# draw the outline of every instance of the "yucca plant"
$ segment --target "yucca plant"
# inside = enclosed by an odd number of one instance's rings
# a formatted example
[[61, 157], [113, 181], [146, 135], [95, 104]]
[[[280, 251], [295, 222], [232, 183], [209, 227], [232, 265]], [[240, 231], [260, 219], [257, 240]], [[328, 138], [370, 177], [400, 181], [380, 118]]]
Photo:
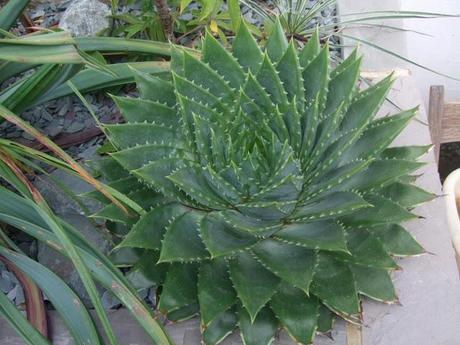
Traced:
[[[284, 328], [297, 343], [310, 345], [316, 332], [329, 332], [335, 315], [359, 323], [362, 296], [389, 303], [398, 301], [389, 273], [399, 267], [393, 257], [422, 254], [424, 250], [399, 223], [418, 217], [409, 211], [416, 205], [431, 199], [432, 195], [411, 184], [415, 179], [408, 175], [422, 166], [417, 160], [429, 147], [388, 147], [413, 117], [417, 108], [393, 116], [374, 119], [392, 84], [392, 76], [361, 92], [357, 85], [361, 60], [356, 51], [334, 70], [330, 70], [329, 49], [321, 46], [316, 34], [300, 53], [293, 42], [287, 42], [279, 22], [262, 51], [245, 24], [241, 24], [230, 53], [209, 34], [204, 39], [201, 60], [178, 48], [173, 49], [171, 79], [162, 79], [139, 73], [137, 78], [141, 99], [115, 98], [127, 123], [104, 126], [104, 131], [116, 149], [106, 161], [106, 172], [119, 177], [111, 184], [148, 203], [152, 208], [139, 218], [119, 246], [146, 249], [139, 265], [147, 266], [161, 288], [158, 307], [170, 320], [181, 320], [200, 314], [204, 344], [217, 344], [238, 326], [245, 344], [269, 344], [279, 328]], [[96, 216], [130, 224], [134, 223], [109, 205]]]

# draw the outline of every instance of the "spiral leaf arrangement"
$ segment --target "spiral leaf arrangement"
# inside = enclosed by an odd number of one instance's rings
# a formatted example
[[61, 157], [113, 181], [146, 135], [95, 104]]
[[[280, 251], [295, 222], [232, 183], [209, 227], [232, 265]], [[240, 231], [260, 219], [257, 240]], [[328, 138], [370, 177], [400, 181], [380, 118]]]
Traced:
[[160, 78], [138, 73], [139, 99], [114, 97], [127, 123], [104, 126], [104, 130], [116, 149], [105, 162], [107, 175], [114, 180], [112, 186], [124, 192], [148, 210], [135, 221], [122, 215], [108, 204], [97, 216], [128, 224], [130, 230], [118, 247], [134, 247], [144, 252], [132, 272], [143, 273], [144, 279], [160, 288], [158, 308], [171, 320], [183, 320], [199, 314], [204, 344], [217, 344], [238, 327], [245, 345], [265, 345], [271, 342], [279, 328], [284, 328], [298, 344], [311, 344], [316, 333], [330, 331], [335, 315], [359, 322], [362, 296], [389, 303], [397, 301], [389, 272], [398, 268], [393, 257], [421, 254], [423, 250], [399, 223], [417, 218], [410, 210], [416, 205], [431, 199], [432, 195], [412, 185], [415, 178], [409, 175], [422, 165], [417, 160], [429, 147], [388, 147], [414, 116], [416, 108], [383, 118], [374, 119], [393, 82], [390, 76], [361, 92], [357, 87], [361, 60], [355, 52], [335, 69], [331, 68], [328, 45], [321, 46], [316, 34], [300, 52], [286, 39], [278, 22], [263, 50], [243, 23], [229, 52], [209, 34], [204, 39], [201, 59], [183, 49], [173, 48], [170, 75]]

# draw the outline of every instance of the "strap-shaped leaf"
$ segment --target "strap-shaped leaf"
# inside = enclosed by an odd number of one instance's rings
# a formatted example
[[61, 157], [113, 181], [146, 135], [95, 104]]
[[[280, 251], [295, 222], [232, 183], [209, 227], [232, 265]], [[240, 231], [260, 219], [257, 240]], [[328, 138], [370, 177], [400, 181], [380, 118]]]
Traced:
[[358, 174], [355, 175], [344, 184], [342, 188], [353, 189], [358, 189], [362, 191], [371, 190], [375, 188], [381, 188], [394, 182], [398, 181], [399, 178], [416, 170], [422, 167], [425, 163], [402, 160], [386, 159], [384, 160], [375, 160], [369, 165], [367, 169]]
[[179, 119], [177, 112], [175, 109], [164, 104], [148, 100], [123, 97], [112, 96], [112, 98], [119, 109], [124, 119], [129, 123], [133, 123], [146, 122], [160, 125], [165, 127], [172, 128], [176, 126]]
[[329, 66], [329, 48], [327, 44], [321, 51], [304, 70], [302, 75], [304, 81], [305, 97], [307, 106], [310, 106], [317, 96], [319, 96], [319, 109], [322, 110], [325, 104], [327, 95], [328, 76], [329, 74], [328, 70]]
[[[303, 85], [302, 72], [298, 58], [296, 50], [294, 41], [291, 41], [286, 51], [276, 66], [276, 68], [279, 73], [279, 77], [282, 82], [290, 100], [292, 101], [295, 96], [299, 104], [299, 109], [302, 109], [305, 102], [305, 98]], [[276, 61], [273, 58], [272, 61]]]
[[271, 307], [286, 330], [296, 343], [306, 345], [311, 343], [316, 332], [319, 304], [317, 298], [313, 296], [309, 297], [302, 291], [291, 286], [283, 284], [278, 291], [273, 297], [270, 303]]
[[277, 62], [279, 61], [285, 52], [288, 47], [288, 42], [285, 35], [284, 30], [278, 17], [277, 17], [272, 31], [270, 35], [265, 48], [268, 55], [272, 61]]
[[277, 105], [286, 107], [288, 101], [286, 92], [284, 88], [276, 70], [272, 62], [267, 54], [265, 54], [261, 65], [256, 75], [257, 79], [260, 84], [269, 95], [272, 101]]
[[227, 262], [223, 259], [217, 259], [212, 261], [203, 263], [200, 267], [198, 278], [198, 298], [200, 306], [201, 323], [206, 327], [222, 313], [229, 309], [236, 301], [236, 295], [229, 277]]
[[343, 227], [333, 220], [325, 220], [306, 223], [295, 223], [287, 225], [280, 231], [275, 234], [276, 238], [286, 242], [302, 246], [311, 249], [317, 249], [333, 251], [341, 251], [348, 252], [345, 236], [345, 233]]
[[[131, 200], [135, 202], [144, 209], [148, 209], [162, 205], [170, 202], [170, 200], [167, 200], [162, 194], [156, 193], [153, 191], [145, 188], [141, 188], [127, 193], [127, 195]], [[121, 223], [132, 225], [138, 220], [135, 214], [127, 214], [120, 212], [120, 210], [114, 203], [109, 203], [96, 213], [91, 216], [94, 218], [99, 218]]]
[[167, 81], [143, 72], [137, 71], [134, 75], [136, 83], [140, 93], [141, 98], [155, 102], [163, 103], [173, 107], [176, 103], [176, 99], [173, 86], [171, 82]]
[[207, 181], [209, 186], [217, 193], [229, 203], [234, 204], [238, 204], [241, 200], [241, 193], [230, 183], [225, 179], [220, 176], [216, 171], [212, 169], [210, 165], [209, 165], [204, 169], [203, 174]]
[[301, 67], [303, 68], [307, 67], [320, 52], [321, 50], [321, 46], [319, 36], [319, 31], [315, 30], [307, 43], [299, 55], [299, 59]]
[[397, 114], [393, 116], [377, 120], [368, 125], [359, 140], [354, 143], [352, 147], [345, 151], [340, 160], [343, 162], [351, 161], [359, 158], [362, 159], [366, 159], [377, 155], [393, 141], [407, 125], [417, 112], [417, 108]]
[[168, 179], [175, 183], [180, 189], [184, 191], [199, 203], [214, 209], [225, 209], [227, 204], [225, 200], [211, 188], [206, 179], [200, 171], [200, 167], [187, 167], [174, 172], [168, 176]]
[[376, 236], [364, 229], [347, 229], [347, 243], [350, 254], [340, 253], [334, 254], [345, 262], [350, 262], [368, 266], [389, 269], [396, 269], [399, 267], [385, 250]]
[[382, 189], [379, 193], [383, 196], [400, 205], [407, 208], [411, 208], [420, 204], [433, 200], [437, 196], [416, 186], [412, 185], [406, 183], [396, 182]]
[[410, 234], [410, 233], [401, 226], [397, 224], [387, 224], [369, 228], [369, 231], [372, 231], [380, 240], [385, 249], [392, 255], [399, 256], [409, 256], [420, 255], [426, 252], [425, 251]]
[[238, 212], [232, 210], [228, 210], [221, 213], [224, 219], [230, 224], [238, 230], [247, 231], [257, 236], [262, 236], [266, 234], [272, 234], [278, 230], [282, 226], [276, 221], [270, 221], [257, 219], [246, 216]]
[[432, 145], [428, 145], [424, 146], [414, 146], [394, 147], [385, 149], [381, 154], [381, 159], [389, 159], [412, 160], [416, 160], [428, 152], [432, 147]]
[[311, 291], [320, 298], [323, 304], [342, 314], [349, 315], [359, 314], [360, 310], [360, 306], [356, 288], [351, 271], [348, 265], [322, 252], [319, 256], [318, 265], [315, 273]]
[[266, 239], [257, 244], [252, 250], [256, 255], [257, 259], [267, 268], [286, 282], [302, 290], [308, 294], [310, 285], [311, 284], [316, 263], [316, 252], [303, 247], [294, 245], [271, 239]]
[[80, 299], [56, 274], [37, 262], [20, 253], [14, 252], [0, 245], [0, 254], [12, 262], [18, 268], [35, 282], [46, 295], [63, 319], [64, 323], [68, 326], [76, 344], [81, 345], [87, 344], [98, 345], [100, 344], [98, 333], [92, 320], [89, 313]]
[[237, 317], [235, 312], [233, 308], [230, 308], [222, 313], [217, 317], [213, 321], [210, 325], [204, 329], [203, 334], [203, 341], [205, 345], [211, 345], [218, 344], [230, 334], [236, 328], [237, 324]]
[[244, 94], [251, 100], [261, 109], [269, 114], [273, 112], [275, 108], [268, 94], [260, 84], [253, 74], [249, 72], [246, 82], [243, 87]]
[[233, 43], [233, 56], [237, 59], [239, 63], [242, 67], [255, 73], [257, 71], [260, 64], [262, 60], [262, 53], [260, 49], [258, 44], [250, 32], [245, 21], [242, 21], [237, 34]]
[[313, 201], [308, 201], [308, 203], [297, 208], [292, 216], [292, 218], [300, 220], [315, 220], [331, 218], [356, 212], [357, 210], [371, 206], [366, 200], [356, 193], [350, 192], [336, 192], [323, 197], [319, 197]]
[[[138, 190], [142, 188], [142, 184], [138, 180], [138, 179], [132, 176], [127, 176], [129, 177], [124, 177], [120, 179], [116, 179], [112, 182], [108, 183], [110, 187], [122, 193], [127, 194], [133, 190]], [[108, 200], [102, 193], [97, 190], [93, 190], [91, 191], [80, 194], [81, 197], [87, 198], [91, 198], [100, 202], [107, 205]], [[120, 168], [118, 165], [118, 169]]]
[[252, 321], [254, 321], [258, 313], [262, 308], [271, 298], [276, 291], [278, 287], [280, 280], [278, 277], [266, 269], [249, 254], [245, 252], [242, 252], [235, 256], [229, 263], [230, 271], [230, 276], [239, 299], [244, 307], [248, 312]]
[[346, 216], [342, 218], [345, 223], [351, 226], [357, 226], [361, 227], [381, 224], [396, 223], [402, 222], [417, 218], [417, 216], [406, 210], [406, 209], [386, 198], [376, 194], [367, 194], [364, 199], [375, 206], [360, 210], [351, 215]]
[[190, 54], [184, 52], [184, 76], [195, 84], [200, 86], [206, 90], [208, 90], [216, 97], [224, 100], [228, 100], [234, 97], [234, 92], [216, 71], [211, 68]]
[[209, 254], [206, 249], [200, 237], [199, 229], [201, 221], [204, 215], [202, 212], [194, 211], [189, 211], [172, 219], [166, 230], [162, 243], [159, 263], [160, 262], [165, 262], [184, 261], [189, 262], [196, 261], [200, 261], [204, 259], [209, 258]]
[[300, 177], [291, 175], [286, 177], [282, 180], [276, 183], [270, 184], [267, 188], [262, 190], [251, 198], [254, 201], [260, 201], [264, 202], [275, 201], [281, 201], [281, 202], [297, 200], [301, 189], [299, 185], [303, 181], [301, 181]]
[[132, 171], [133, 175], [134, 175], [140, 178], [157, 189], [162, 191], [166, 195], [172, 195], [180, 198], [180, 193], [179, 191], [172, 181], [167, 178], [171, 173], [179, 169], [183, 168], [189, 164], [191, 164], [184, 159], [172, 158], [165, 158], [153, 162], [146, 165], [138, 169]]
[[386, 270], [378, 268], [362, 266], [363, 265], [350, 265], [359, 293], [378, 301], [392, 303], [398, 300], [390, 276]]
[[[328, 85], [328, 95], [325, 109], [323, 115], [323, 119], [332, 116], [342, 103], [347, 105], [351, 102], [355, 92], [357, 80], [358, 81], [361, 63], [361, 59], [356, 59], [347, 67], [337, 74], [333, 76]], [[338, 122], [343, 114], [338, 114], [332, 119], [333, 124], [330, 128], [335, 129], [339, 123]]]
[[153, 161], [165, 159], [182, 159], [190, 155], [183, 149], [175, 145], [165, 144], [150, 144], [130, 148], [112, 153], [111, 156], [124, 167], [129, 170], [135, 170], [147, 165]]
[[382, 103], [384, 102], [386, 96], [390, 89], [393, 82], [392, 75], [391, 75], [381, 81], [358, 94], [353, 101], [343, 119], [341, 126], [341, 132], [347, 132], [359, 128], [361, 128], [367, 124], [373, 119]]
[[249, 217], [253, 217], [259, 219], [263, 219], [269, 221], [274, 221], [279, 220], [285, 218], [292, 212], [295, 207], [295, 202], [291, 201], [279, 202], [273, 201], [268, 202], [249, 202], [244, 204], [236, 205], [236, 206], [240, 212]]
[[158, 308], [160, 311], [167, 314], [179, 309], [197, 303], [197, 275], [198, 265], [193, 263], [189, 264], [179, 263], [172, 263], [167, 273], [165, 281], [160, 297]]
[[151, 249], [159, 250], [161, 247], [161, 242], [166, 228], [171, 220], [186, 212], [186, 209], [179, 204], [171, 204], [160, 206], [143, 215], [120, 244], [117, 247], [129, 247]]
[[229, 82], [232, 88], [239, 88], [243, 84], [245, 77], [245, 73], [237, 61], [210, 33], [207, 33], [203, 45], [203, 61], [208, 64], [222, 76], [225, 80]]
[[228, 111], [227, 107], [223, 103], [219, 98], [215, 96], [210, 92], [198, 85], [176, 74], [173, 74], [173, 79], [176, 90], [178, 94], [184, 97], [205, 105], [209, 108], [216, 110], [220, 113], [224, 113]]
[[91, 164], [95, 171], [100, 174], [105, 178], [110, 181], [118, 180], [130, 176], [129, 171], [124, 169], [116, 160], [109, 156], [105, 156], [98, 159]]
[[311, 180], [311, 185], [308, 190], [304, 191], [304, 197], [314, 198], [322, 194], [326, 194], [326, 192], [331, 192], [335, 190], [342, 190], [347, 189], [346, 186], [350, 178], [367, 168], [371, 161], [361, 160], [357, 160], [352, 162], [344, 164], [340, 166], [333, 169], [331, 168], [328, 172], [321, 174]]
[[158, 143], [156, 144], [175, 143], [180, 142], [180, 137], [176, 130], [174, 129], [155, 124], [141, 123], [131, 123], [127, 124], [103, 125], [108, 136], [117, 148], [124, 149], [134, 147], [140, 144], [151, 144]]
[[240, 306], [237, 311], [238, 319], [238, 324], [243, 342], [243, 344], [252, 345], [264, 345], [271, 344], [276, 334], [278, 326], [278, 322], [275, 316], [269, 307], [264, 307], [258, 314], [253, 323], [247, 311]]
[[331, 78], [335, 78], [336, 77], [343, 72], [353, 64], [355, 63], [358, 58], [358, 48], [355, 48], [347, 58], [343, 61], [339, 63], [336, 67], [331, 73]]
[[213, 212], [205, 216], [202, 221], [200, 231], [201, 237], [212, 257], [214, 258], [222, 256], [227, 256], [249, 248], [258, 242], [258, 239], [247, 232], [239, 230], [225, 221], [225, 220], [220, 214]]

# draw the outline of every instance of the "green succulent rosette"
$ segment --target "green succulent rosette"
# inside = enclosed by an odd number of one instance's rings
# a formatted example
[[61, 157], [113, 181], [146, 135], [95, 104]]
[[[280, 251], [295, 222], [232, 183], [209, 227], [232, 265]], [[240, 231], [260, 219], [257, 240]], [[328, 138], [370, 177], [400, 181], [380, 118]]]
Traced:
[[160, 78], [140, 73], [136, 77], [141, 98], [114, 97], [126, 123], [104, 126], [104, 130], [116, 150], [104, 161], [104, 172], [114, 188], [126, 193], [147, 211], [134, 219], [125, 216], [112, 205], [108, 205], [95, 216], [127, 224], [129, 231], [119, 246], [133, 248], [142, 255], [128, 276], [139, 277], [159, 288], [158, 310], [176, 322], [199, 314], [204, 344], [217, 344], [238, 327], [245, 345], [268, 345], [280, 328], [284, 329], [298, 344], [311, 344], [316, 333], [330, 331], [335, 316], [359, 322], [362, 296], [389, 303], [398, 301], [389, 272], [398, 268], [395, 257], [421, 254], [423, 250], [400, 223], [417, 218], [411, 211], [414, 206], [431, 199], [432, 195], [413, 185], [412, 173], [423, 165], [416, 161], [429, 147], [388, 147], [414, 116], [416, 109], [381, 118], [375, 117], [393, 83], [391, 76], [360, 92], [358, 86], [361, 59], [355, 52], [333, 69], [327, 44], [322, 48], [317, 34], [299, 52], [294, 42], [288, 42], [278, 23], [264, 48], [260, 47], [243, 23], [229, 51], [209, 34], [205, 37], [201, 57], [183, 48], [172, 48], [171, 73]]

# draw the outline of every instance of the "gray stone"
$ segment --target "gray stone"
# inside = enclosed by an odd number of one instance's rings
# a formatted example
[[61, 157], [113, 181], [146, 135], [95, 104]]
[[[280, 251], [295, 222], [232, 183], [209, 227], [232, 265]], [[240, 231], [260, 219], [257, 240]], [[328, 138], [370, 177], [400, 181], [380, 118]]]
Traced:
[[33, 136], [26, 132], [22, 132], [21, 137], [27, 140], [32, 141], [35, 139], [34, 136]]
[[75, 36], [93, 36], [110, 26], [110, 21], [108, 17], [111, 12], [109, 6], [97, 0], [77, 0], [68, 7], [62, 16], [60, 22], [59, 27], [70, 32]]
[[62, 124], [60, 124], [60, 121], [56, 119], [54, 119], [45, 129], [45, 133], [47, 136], [54, 137], [58, 135], [58, 134], [62, 132], [63, 128]]
[[83, 122], [74, 121], [67, 129], [66, 127], [66, 132], [69, 133], [75, 133], [80, 131], [84, 129], [85, 127], [85, 123]]

